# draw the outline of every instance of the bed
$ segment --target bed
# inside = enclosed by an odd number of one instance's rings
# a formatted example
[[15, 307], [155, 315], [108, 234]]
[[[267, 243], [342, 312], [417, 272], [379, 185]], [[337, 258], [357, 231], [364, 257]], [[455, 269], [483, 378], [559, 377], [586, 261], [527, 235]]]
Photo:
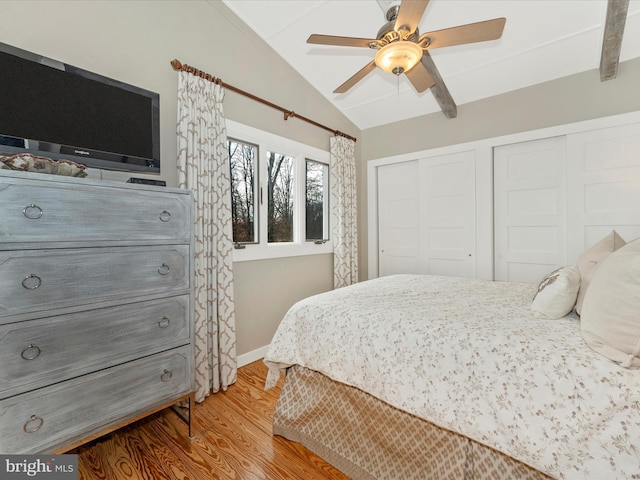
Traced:
[[[302, 444], [354, 479], [445, 478], [528, 479], [588, 479], [640, 478], [640, 369], [624, 367], [584, 341], [580, 317], [573, 311], [574, 295], [570, 313], [555, 319], [543, 318], [532, 310], [532, 302], [545, 285], [499, 282], [474, 279], [423, 275], [395, 275], [371, 280], [304, 299], [292, 307], [279, 326], [264, 360], [269, 369], [265, 387], [273, 387], [282, 373], [287, 373], [274, 415], [273, 433]], [[638, 258], [640, 251], [637, 247], [630, 258]]]

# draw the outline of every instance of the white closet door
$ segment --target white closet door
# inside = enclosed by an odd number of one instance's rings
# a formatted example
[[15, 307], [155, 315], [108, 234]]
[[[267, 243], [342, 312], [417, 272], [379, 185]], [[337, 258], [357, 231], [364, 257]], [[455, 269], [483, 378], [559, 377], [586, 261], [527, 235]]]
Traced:
[[579, 254], [615, 229], [628, 242], [640, 236], [640, 123], [596, 130], [569, 135], [567, 139], [567, 167], [568, 177], [567, 186], [569, 202], [569, 233], [568, 237], [569, 261], [574, 264]]
[[400, 273], [415, 273], [476, 277], [475, 237], [475, 151], [466, 152], [380, 166], [377, 170], [378, 206], [378, 276]]
[[377, 170], [378, 186], [378, 219], [379, 277], [398, 273], [419, 273], [419, 195], [418, 160], [380, 166]]
[[433, 157], [420, 160], [420, 195], [421, 217], [420, 227], [421, 265], [420, 271], [427, 274], [472, 277], [476, 277], [476, 263], [475, 254], [476, 250], [475, 173], [475, 150]]
[[566, 174], [565, 137], [557, 137], [496, 147], [494, 151], [494, 208], [495, 280], [537, 283], [551, 270], [567, 264], [566, 233]]

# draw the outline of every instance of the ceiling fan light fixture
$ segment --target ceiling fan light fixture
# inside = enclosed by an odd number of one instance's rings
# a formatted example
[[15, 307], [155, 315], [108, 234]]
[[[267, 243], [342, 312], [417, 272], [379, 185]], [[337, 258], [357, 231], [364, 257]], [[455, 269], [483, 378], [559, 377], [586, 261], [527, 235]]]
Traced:
[[410, 70], [421, 60], [423, 53], [422, 48], [414, 42], [408, 41], [397, 41], [384, 46], [376, 53], [375, 60], [376, 65], [387, 73], [392, 73], [397, 75]]

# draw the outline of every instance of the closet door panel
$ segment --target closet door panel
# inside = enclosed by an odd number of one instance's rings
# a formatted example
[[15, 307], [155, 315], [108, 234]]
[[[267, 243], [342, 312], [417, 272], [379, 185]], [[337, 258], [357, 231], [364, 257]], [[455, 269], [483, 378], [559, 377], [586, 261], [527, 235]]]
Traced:
[[494, 148], [494, 224], [495, 246], [495, 280], [537, 283], [553, 269], [566, 264], [566, 240], [565, 137], [557, 137], [501, 146]]
[[378, 223], [379, 229], [378, 248], [379, 276], [401, 273], [419, 273], [419, 225], [420, 221], [419, 208], [419, 195], [418, 160], [385, 165], [378, 167], [377, 175], [378, 179]]
[[569, 201], [568, 210], [569, 233], [568, 238], [568, 256], [570, 262], [575, 262], [580, 253], [609, 233], [614, 229], [628, 242], [640, 236], [640, 123], [571, 134], [567, 138], [567, 188]]
[[379, 276], [401, 273], [415, 273], [472, 277], [476, 277], [475, 238], [475, 150], [435, 157], [380, 166], [377, 170], [378, 207], [378, 260]]
[[444, 155], [420, 160], [420, 195], [421, 217], [420, 228], [421, 264], [420, 271], [427, 274], [472, 277], [476, 277], [475, 242], [475, 151], [468, 151], [454, 154]]

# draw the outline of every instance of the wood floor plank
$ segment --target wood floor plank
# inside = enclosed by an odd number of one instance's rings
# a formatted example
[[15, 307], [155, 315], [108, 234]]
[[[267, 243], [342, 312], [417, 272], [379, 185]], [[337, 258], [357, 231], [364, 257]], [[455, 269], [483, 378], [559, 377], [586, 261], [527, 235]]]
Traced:
[[[215, 437], [209, 439], [210, 443], [214, 441], [216, 436], [222, 435], [226, 439], [225, 446], [234, 457], [241, 457], [244, 461], [240, 467], [247, 475], [257, 468], [265, 476], [260, 478], [286, 478], [280, 470], [282, 465], [286, 465], [293, 478], [312, 478], [312, 474], [304, 463], [299, 463], [300, 457], [296, 456], [289, 458], [288, 454], [295, 453], [283, 447], [281, 443], [275, 442], [272, 437], [270, 442], [265, 441], [272, 435], [266, 432], [264, 426], [260, 426], [246, 420], [241, 412], [237, 411], [232, 404], [218, 402], [216, 412], [220, 417], [216, 427], [206, 428], [206, 434]], [[227, 428], [230, 424], [231, 430]], [[207, 422], [215, 419], [211, 418]]]
[[101, 454], [101, 449], [97, 440], [94, 447], [95, 448], [86, 449], [83, 454], [78, 456], [78, 462], [79, 478], [89, 478], [97, 480], [117, 480], [107, 462], [107, 457]]
[[146, 428], [151, 419], [147, 419], [141, 422], [140, 428], [127, 428], [129, 434], [123, 435], [116, 435], [111, 443], [105, 443], [105, 446], [109, 446], [113, 453], [109, 456], [110, 460], [110, 464], [116, 473], [117, 478], [123, 475], [136, 480], [154, 480], [160, 478], [174, 480], [172, 476], [168, 474], [158, 460], [154, 452], [147, 448], [140, 438], [140, 432]]
[[170, 422], [164, 421], [172, 416], [162, 416], [158, 415], [146, 428], [139, 431], [141, 441], [152, 452], [163, 466], [169, 477], [180, 479], [190, 479], [197, 480], [210, 478], [209, 464], [202, 458], [197, 449], [192, 448], [192, 442], [185, 438], [184, 432], [179, 432]]
[[134, 423], [78, 448], [71, 453], [78, 453], [79, 480], [290, 480], [347, 480], [346, 476], [300, 445], [272, 434], [273, 411], [282, 385], [282, 378], [277, 387], [268, 391], [263, 390], [267, 369], [261, 360], [238, 369], [238, 381], [225, 391], [210, 396], [203, 402], [194, 406], [194, 438], [189, 440], [187, 426], [174, 412], [168, 409]]

